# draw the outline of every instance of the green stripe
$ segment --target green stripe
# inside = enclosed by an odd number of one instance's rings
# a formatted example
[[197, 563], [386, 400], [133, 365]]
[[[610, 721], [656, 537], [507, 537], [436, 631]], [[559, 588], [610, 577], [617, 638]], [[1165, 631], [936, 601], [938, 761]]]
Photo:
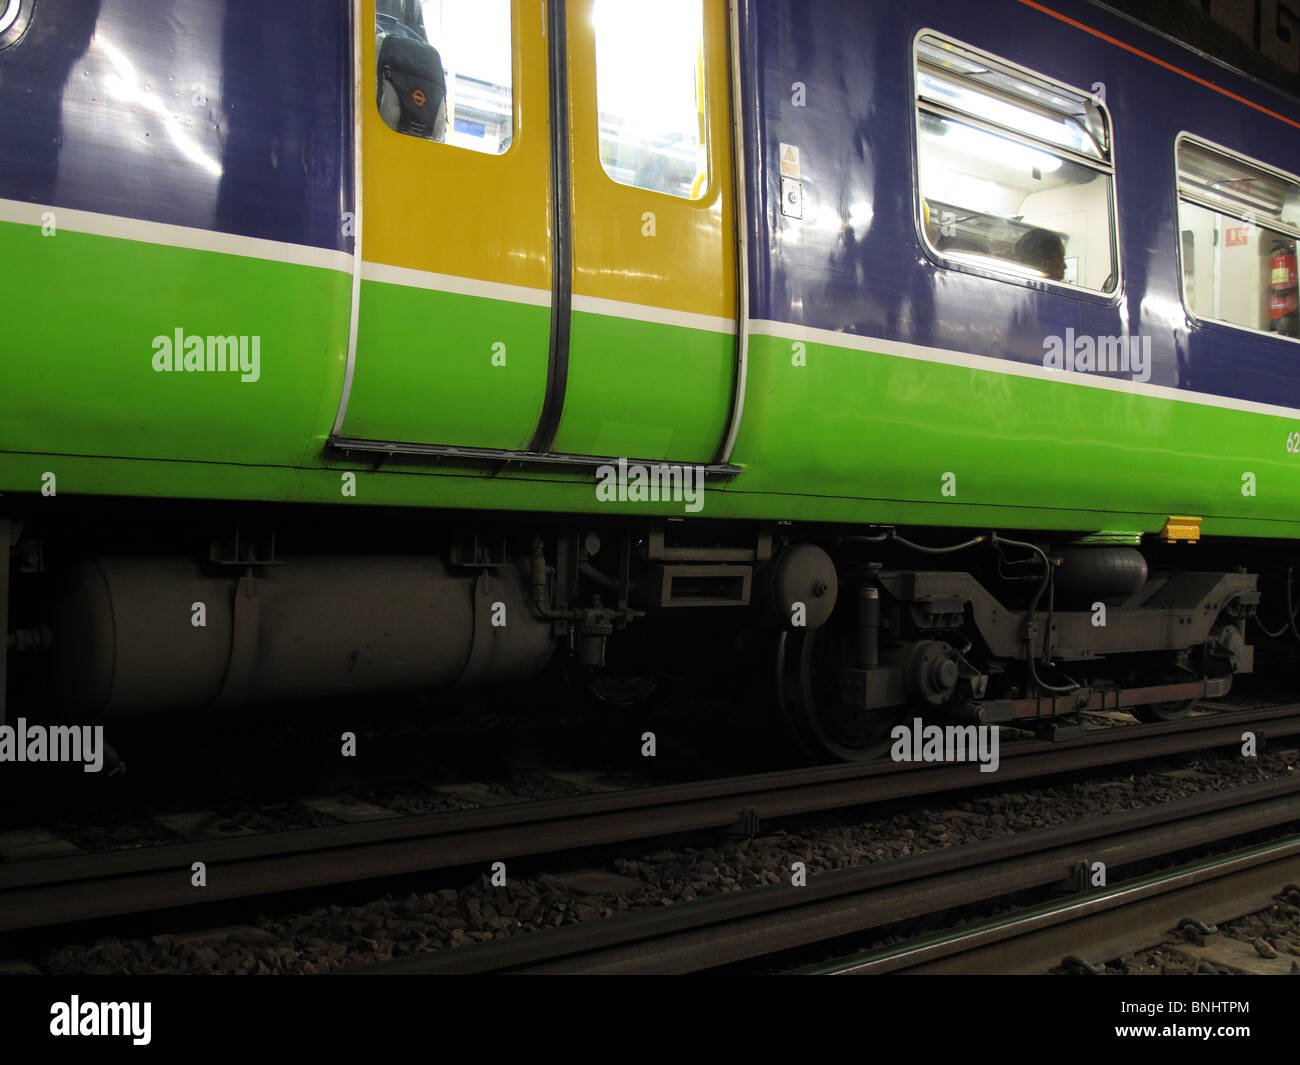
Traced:
[[[39, 227], [0, 223], [0, 260], [24, 266], [9, 276], [19, 295], [6, 310], [0, 395], [0, 450], [180, 458], [239, 463], [300, 463], [316, 454], [334, 415], [345, 364], [350, 279], [337, 271], [64, 231], [44, 238]], [[179, 326], [187, 335], [260, 336], [260, 380], [247, 383], [231, 372], [154, 372], [154, 337], [171, 337]]]
[[709, 463], [719, 444], [729, 418], [735, 341], [731, 335], [576, 311], [572, 315], [570, 366], [563, 413], [554, 448], [559, 452]]
[[[811, 484], [821, 494], [944, 505], [953, 515], [945, 524], [971, 524], [962, 513], [969, 506], [997, 506], [1010, 512], [1049, 509], [1062, 512], [1045, 526], [1078, 531], [1156, 529], [1168, 515], [1202, 516], [1209, 520], [1235, 519], [1234, 526], [1264, 530], [1269, 520], [1300, 521], [1300, 456], [1286, 452], [1287, 434], [1300, 429], [1300, 411], [1294, 419], [945, 364], [806, 343], [805, 365], [797, 365], [794, 343], [777, 337], [751, 339], [746, 409], [735, 460], [750, 467], [743, 490], [770, 491]], [[1111, 514], [1105, 525], [1082, 524], [1081, 510]], [[1159, 515], [1159, 524], [1127, 522], [1125, 515]], [[955, 474], [956, 495], [942, 494], [945, 473]], [[1245, 473], [1254, 473], [1256, 495], [1243, 495]]]
[[[59, 496], [104, 495], [194, 499], [240, 499], [291, 503], [337, 503], [349, 506], [384, 506], [466, 508], [512, 512], [585, 513], [628, 516], [688, 517], [681, 503], [598, 503], [594, 476], [538, 471], [499, 473], [448, 469], [380, 467], [358, 462], [337, 463], [328, 468], [311, 469], [147, 460], [106, 460], [98, 457], [0, 453], [0, 483], [6, 492], [37, 496], [45, 471], [56, 473]], [[742, 491], [747, 474], [726, 486], [709, 482], [702, 511], [690, 517], [946, 526], [1007, 529], [1102, 529], [1116, 517], [1103, 511], [912, 503]], [[1201, 529], [1205, 536], [1300, 538], [1300, 521], [1208, 519]], [[1168, 515], [1152, 512], [1125, 516], [1128, 524], [1154, 534]], [[343, 496], [341, 472], [356, 474], [356, 496]]]
[[544, 395], [549, 355], [550, 308], [366, 280], [362, 288], [355, 370], [342, 436], [389, 441], [517, 449], [527, 446], [536, 428]]
[[[0, 223], [0, 256], [18, 264], [0, 358], [0, 492], [36, 494], [44, 472], [57, 473], [59, 495], [102, 494], [643, 515], [685, 515], [683, 503], [597, 503], [591, 472], [461, 469], [403, 457], [379, 468], [324, 451], [344, 380], [350, 279], [336, 271], [67, 232], [44, 238], [37, 227]], [[1102, 532], [1157, 532], [1169, 515], [1203, 516], [1204, 535], [1300, 537], [1300, 456], [1286, 451], [1287, 435], [1300, 430], [1300, 413], [1293, 419], [809, 343], [803, 365], [794, 365], [791, 341], [752, 337], [746, 409], [733, 460], [748, 472], [708, 487], [702, 517]], [[504, 447], [526, 444], [542, 400], [549, 310], [369, 282], [347, 433], [353, 435]], [[729, 413], [733, 337], [577, 312], [570, 384], [557, 450], [700, 462], [710, 460]], [[228, 373], [154, 373], [152, 339], [180, 327], [190, 335], [260, 335], [261, 380], [249, 384]], [[341, 492], [343, 471], [357, 473], [356, 497]], [[491, 365], [494, 342], [506, 344], [506, 368]], [[1257, 478], [1254, 498], [1241, 494], [1246, 471]], [[955, 474], [956, 496], [942, 495], [944, 473]]]

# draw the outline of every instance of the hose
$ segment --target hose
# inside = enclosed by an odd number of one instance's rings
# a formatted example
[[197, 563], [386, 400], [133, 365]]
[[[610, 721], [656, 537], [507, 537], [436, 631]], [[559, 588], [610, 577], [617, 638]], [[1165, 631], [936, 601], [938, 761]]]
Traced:
[[[1038, 604], [1053, 582], [1051, 564], [1043, 550], [1031, 543], [1009, 539], [992, 532], [991, 537], [994, 546], [1003, 544], [1031, 551], [1038, 556], [1044, 567], [1044, 577], [1031, 600], [1027, 612], [1028, 624], [1032, 624]], [[1026, 641], [1028, 646], [1026, 659], [1031, 680], [1038, 687], [1050, 692], [1067, 693], [1078, 689], [1080, 685], [1066, 677], [1071, 682], [1066, 686], [1056, 686], [1045, 683], [1038, 675], [1034, 661], [1033, 637], [1026, 635]], [[1054, 606], [1054, 594], [1049, 600], [1049, 606], [1043, 652], [1043, 665], [1051, 665], [1049, 657]]]

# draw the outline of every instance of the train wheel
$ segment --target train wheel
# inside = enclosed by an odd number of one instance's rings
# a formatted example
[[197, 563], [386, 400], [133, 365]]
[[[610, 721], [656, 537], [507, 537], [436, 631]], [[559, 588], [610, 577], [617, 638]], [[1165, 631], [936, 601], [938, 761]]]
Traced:
[[[1196, 698], [1169, 702], [1156, 703], [1133, 707], [1130, 711], [1140, 722], [1154, 723], [1184, 719], [1198, 701]], [[1182, 683], [1187, 681], [1187, 675], [1165, 674], [1161, 679], [1160, 683]]]
[[817, 761], [863, 761], [875, 759], [886, 753], [892, 744], [890, 733], [894, 727], [912, 716], [911, 707], [893, 707], [883, 710], [864, 711], [851, 706], [837, 692], [835, 682], [836, 649], [834, 639], [824, 629], [780, 633], [775, 650], [775, 691], [778, 710], [793, 739], [804, 754]]
[[1151, 723], [1184, 719], [1197, 702], [1196, 698], [1182, 701], [1148, 704], [1131, 708], [1130, 712], [1140, 721]]

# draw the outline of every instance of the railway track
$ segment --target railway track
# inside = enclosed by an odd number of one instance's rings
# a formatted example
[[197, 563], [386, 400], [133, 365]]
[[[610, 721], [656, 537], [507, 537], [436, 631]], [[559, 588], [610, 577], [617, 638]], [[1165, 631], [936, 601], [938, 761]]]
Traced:
[[[378, 975], [499, 973], [680, 974], [751, 961], [841, 937], [1065, 883], [1100, 861], [1113, 870], [1300, 823], [1300, 778], [1287, 778], [959, 847], [828, 873], [809, 879], [805, 887], [774, 886], [513, 937], [453, 951], [436, 951], [344, 971]], [[1235, 859], [1278, 890], [1292, 877], [1300, 856], [1300, 836], [1295, 836]], [[1035, 970], [1022, 958], [1023, 971], [1045, 971], [1089, 942], [1076, 926], [1068, 930], [1063, 953], [1046, 955], [1052, 962]], [[1102, 899], [1082, 895], [1069, 904], [1079, 917], [1105, 908]], [[1145, 897], [1136, 887], [1115, 896], [1134, 904]], [[967, 971], [994, 972], [977, 959]], [[927, 948], [939, 957], [950, 939]], [[1204, 892], [1207, 879], [1184, 875]], [[981, 929], [984, 940], [996, 941], [996, 930]], [[854, 962], [835, 972], [873, 964]]]
[[[1300, 705], [1194, 718], [1183, 722], [1108, 729], [1063, 742], [1027, 741], [1005, 744], [998, 773], [981, 774], [976, 764], [907, 766], [887, 762], [827, 767], [416, 816], [65, 857], [35, 859], [0, 866], [0, 932], [47, 927], [71, 922], [260, 896], [695, 831], [735, 826], [753, 832], [762, 820], [985, 786], [1239, 743], [1245, 729], [1264, 737], [1300, 734]], [[192, 887], [191, 870], [195, 861], [206, 863], [207, 886]]]
[[[1159, 944], [1170, 929], [1182, 926], [1203, 947], [1206, 935], [1218, 932], [1214, 925], [1260, 910], [1300, 880], [1300, 834], [1140, 877], [1092, 893], [1021, 910], [983, 922], [830, 963], [801, 967], [791, 973], [818, 975], [949, 974], [1040, 974], [1065, 964], [1091, 974], [1102, 971], [1102, 962]], [[1285, 972], [1288, 962], [1280, 960], [1275, 968]]]

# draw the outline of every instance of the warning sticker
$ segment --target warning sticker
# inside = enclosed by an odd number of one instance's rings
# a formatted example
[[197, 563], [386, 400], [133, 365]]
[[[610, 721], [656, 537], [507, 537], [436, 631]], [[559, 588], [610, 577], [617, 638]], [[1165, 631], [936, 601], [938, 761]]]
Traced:
[[800, 179], [800, 150], [794, 146], [780, 143], [781, 176], [796, 179]]

